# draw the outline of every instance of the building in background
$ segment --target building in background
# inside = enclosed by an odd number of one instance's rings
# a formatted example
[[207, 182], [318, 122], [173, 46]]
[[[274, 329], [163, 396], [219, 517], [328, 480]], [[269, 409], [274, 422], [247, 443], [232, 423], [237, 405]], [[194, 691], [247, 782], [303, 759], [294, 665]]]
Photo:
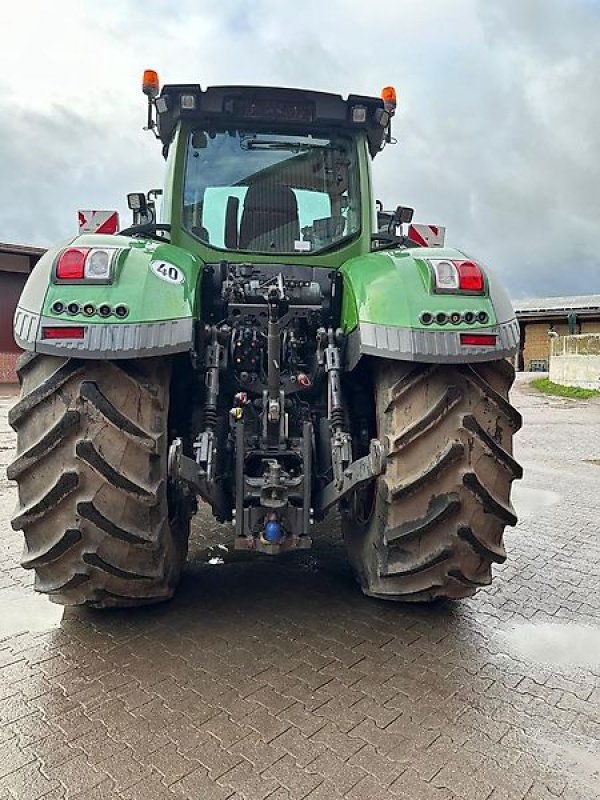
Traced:
[[600, 295], [582, 295], [584, 296], [554, 297], [514, 301], [515, 312], [520, 325], [521, 339], [517, 368], [521, 370], [534, 371], [547, 371], [549, 366], [550, 348], [550, 340], [554, 335], [564, 336], [570, 334], [600, 333]]
[[13, 317], [19, 296], [29, 274], [46, 249], [35, 247], [0, 243], [0, 383], [17, 383], [15, 365], [20, 351], [13, 338]]

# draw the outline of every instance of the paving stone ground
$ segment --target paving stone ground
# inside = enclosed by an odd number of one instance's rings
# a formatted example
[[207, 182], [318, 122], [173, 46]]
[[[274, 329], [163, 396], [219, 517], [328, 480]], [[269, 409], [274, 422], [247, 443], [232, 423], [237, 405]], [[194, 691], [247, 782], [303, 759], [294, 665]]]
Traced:
[[167, 606], [123, 612], [65, 611], [32, 594], [32, 576], [18, 567], [22, 537], [9, 529], [16, 493], [4, 476], [15, 442], [5, 417], [14, 397], [0, 398], [0, 800], [182, 799], [199, 800], [378, 800], [385, 797], [412, 800], [589, 800], [600, 797], [600, 402], [567, 401], [540, 396], [521, 382], [513, 396], [526, 421], [515, 446], [526, 473], [514, 498], [521, 522], [507, 534], [508, 562], [496, 568], [494, 584], [467, 601], [427, 607], [396, 605], [364, 598], [354, 585], [346, 565], [335, 518], [323, 526], [315, 550], [308, 555], [208, 565], [230, 534], [202, 513], [196, 521], [189, 562], [179, 596]]

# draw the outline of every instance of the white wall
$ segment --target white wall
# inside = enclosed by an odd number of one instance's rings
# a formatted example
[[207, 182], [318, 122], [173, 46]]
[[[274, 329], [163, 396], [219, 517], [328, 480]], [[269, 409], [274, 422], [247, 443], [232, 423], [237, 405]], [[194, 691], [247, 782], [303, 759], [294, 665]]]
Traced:
[[600, 334], [584, 334], [569, 336], [559, 337], [551, 341], [551, 351], [549, 371], [549, 378], [552, 382], [565, 385], [593, 389], [600, 389]]

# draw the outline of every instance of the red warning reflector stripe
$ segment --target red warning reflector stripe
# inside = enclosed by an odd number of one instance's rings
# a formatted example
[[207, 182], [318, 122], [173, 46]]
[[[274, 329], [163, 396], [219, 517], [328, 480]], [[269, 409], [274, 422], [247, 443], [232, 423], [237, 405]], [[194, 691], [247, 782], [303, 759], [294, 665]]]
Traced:
[[466, 346], [496, 346], [498, 336], [489, 334], [461, 333], [460, 336], [460, 344]]
[[59, 327], [42, 327], [42, 339], [45, 340], [68, 339], [84, 339], [86, 327], [82, 326], [61, 326]]

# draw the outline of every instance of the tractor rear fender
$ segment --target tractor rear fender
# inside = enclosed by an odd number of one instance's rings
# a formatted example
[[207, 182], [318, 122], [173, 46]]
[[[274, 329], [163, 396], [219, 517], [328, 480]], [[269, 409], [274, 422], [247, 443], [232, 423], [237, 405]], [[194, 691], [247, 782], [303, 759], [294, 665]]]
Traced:
[[[202, 262], [187, 251], [172, 245], [153, 240], [96, 234], [78, 237], [47, 252], [38, 262], [26, 284], [15, 313], [14, 328], [16, 342], [24, 349], [48, 354], [76, 356], [80, 358], [109, 359], [151, 356], [192, 350], [194, 321], [197, 316], [197, 290]], [[114, 252], [111, 282], [100, 282], [90, 279], [73, 282], [58, 280], [55, 273], [58, 258], [66, 247], [87, 248], [112, 248]], [[64, 337], [56, 328], [69, 328]]]
[[343, 280], [342, 325], [347, 337], [346, 368], [352, 370], [362, 355], [372, 355], [390, 359], [437, 363], [461, 363], [509, 358], [517, 352], [519, 341], [519, 327], [509, 298], [490, 270], [482, 267], [484, 275], [484, 294], [448, 293], [435, 293], [430, 259], [472, 260], [461, 251], [448, 248], [411, 248], [376, 252], [349, 260], [341, 268]]

